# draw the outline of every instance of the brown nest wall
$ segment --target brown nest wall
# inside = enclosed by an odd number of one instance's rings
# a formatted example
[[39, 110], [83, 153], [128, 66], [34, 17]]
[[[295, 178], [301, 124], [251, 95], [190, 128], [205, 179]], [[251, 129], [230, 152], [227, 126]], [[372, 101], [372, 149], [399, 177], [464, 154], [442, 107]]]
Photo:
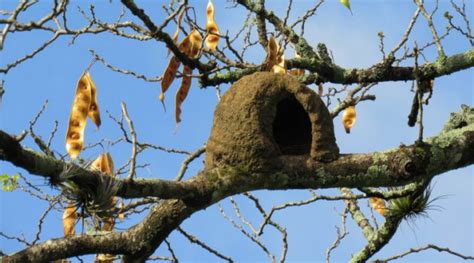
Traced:
[[335, 140], [332, 120], [326, 107], [318, 95], [313, 91], [299, 82], [296, 78], [267, 72], [259, 72], [254, 74], [244, 77], [232, 85], [222, 98], [215, 111], [214, 124], [206, 149], [206, 167], [214, 167], [222, 164], [233, 165], [239, 165], [251, 170], [267, 169], [277, 164], [278, 156], [287, 155], [309, 155], [313, 160], [322, 161], [330, 161], [336, 159], [339, 153]]

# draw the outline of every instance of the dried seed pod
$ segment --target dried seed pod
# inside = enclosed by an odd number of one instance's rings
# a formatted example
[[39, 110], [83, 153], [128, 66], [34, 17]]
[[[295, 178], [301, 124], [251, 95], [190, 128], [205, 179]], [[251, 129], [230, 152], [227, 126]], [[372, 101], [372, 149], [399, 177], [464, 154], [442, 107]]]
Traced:
[[[289, 72], [290, 75], [297, 76], [303, 76], [305, 72], [304, 69], [291, 69]], [[295, 58], [301, 58], [299, 54], [295, 51]]]
[[215, 50], [218, 44], [219, 38], [219, 29], [214, 19], [214, 6], [211, 0], [209, 0], [207, 7], [207, 13], [206, 11], [207, 16], [206, 27], [206, 35], [207, 35], [205, 40], [206, 44], [207, 47], [212, 50]]
[[272, 71], [273, 66], [278, 64], [278, 60], [281, 55], [280, 47], [273, 35], [271, 36], [268, 42], [267, 49], [267, 56], [264, 63], [264, 70], [267, 71]]
[[191, 84], [191, 78], [192, 70], [190, 67], [186, 66], [184, 68], [182, 81], [180, 89], [177, 91], [176, 96], [175, 115], [176, 123], [182, 122], [181, 121], [181, 106], [187, 95], [189, 91]]
[[[179, 34], [179, 30], [180, 30], [182, 18], [184, 14], [186, 11], [185, 7], [179, 14], [178, 16], [177, 23], [177, 27], [175, 32], [172, 37], [174, 43], [176, 44], [178, 40]], [[171, 50], [168, 49], [168, 55], [170, 54]]]
[[272, 67], [272, 71], [275, 73], [281, 74], [282, 75], [286, 74], [286, 66], [284, 54], [283, 54], [279, 56], [277, 60], [277, 64]]
[[371, 197], [369, 200], [370, 203], [373, 209], [381, 215], [385, 217], [387, 209], [385, 203], [385, 202], [383, 199], [375, 197]]
[[84, 138], [84, 132], [86, 125], [86, 119], [88, 115], [92, 99], [91, 86], [87, 76], [89, 74], [84, 73], [79, 80], [77, 84], [75, 97], [70, 115], [68, 129], [66, 135], [66, 149], [70, 157], [73, 159], [77, 158], [81, 151], [82, 151]]
[[196, 29], [195, 29], [190, 32], [189, 37], [191, 43], [191, 47], [188, 53], [187, 54], [189, 57], [194, 58], [198, 57], [202, 47], [202, 37], [198, 30]]
[[351, 129], [354, 125], [356, 121], [356, 111], [354, 106], [350, 106], [345, 109], [345, 110], [342, 117], [343, 126], [344, 126], [346, 133], [348, 133], [349, 134]]
[[324, 88], [321, 82], [320, 84], [319, 82], [318, 87], [318, 94], [319, 96], [323, 96], [324, 90]]
[[85, 75], [85, 76], [89, 82], [91, 89], [91, 102], [89, 108], [88, 117], [93, 121], [95, 125], [99, 128], [101, 124], [101, 121], [99, 107], [97, 97], [97, 93], [96, 86], [91, 77], [88, 71]]
[[63, 215], [63, 220], [64, 236], [73, 236], [75, 233], [75, 227], [77, 216], [77, 212], [76, 214], [77, 209], [71, 202], [65, 209]]
[[122, 200], [119, 204], [118, 209], [119, 207], [119, 211], [118, 216], [117, 216], [120, 221], [123, 221], [125, 217], [124, 212], [123, 214], [123, 210], [125, 206], [123, 201]]
[[[106, 153], [101, 155], [91, 164], [91, 168], [100, 171], [105, 174], [110, 176], [114, 176], [114, 164], [110, 154]], [[106, 217], [101, 219], [103, 223], [102, 227], [102, 231], [113, 231], [115, 224], [115, 219], [112, 217]], [[102, 262], [113, 262], [114, 255], [106, 254], [98, 254], [96, 257], [97, 261]], [[114, 206], [116, 202], [116, 197], [113, 197], [110, 201], [111, 204], [110, 207]]]
[[[168, 65], [163, 76], [161, 83], [161, 89], [160, 100], [163, 104], [164, 106], [164, 94], [169, 88], [174, 80], [176, 76], [177, 71], [181, 63], [179, 59], [175, 56], [173, 56], [170, 60]], [[186, 54], [191, 50], [192, 43], [191, 43], [189, 35], [184, 39], [183, 39], [179, 46], [178, 47], [180, 51]]]
[[91, 167], [101, 172], [110, 176], [114, 176], [114, 164], [110, 154], [108, 153], [106, 153], [99, 156], [99, 157], [92, 162]]

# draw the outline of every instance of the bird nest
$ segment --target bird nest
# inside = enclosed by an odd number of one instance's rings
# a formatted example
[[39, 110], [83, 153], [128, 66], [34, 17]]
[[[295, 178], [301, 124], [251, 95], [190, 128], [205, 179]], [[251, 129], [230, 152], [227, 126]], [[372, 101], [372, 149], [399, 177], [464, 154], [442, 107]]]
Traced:
[[306, 155], [314, 161], [330, 161], [336, 159], [339, 153], [335, 140], [332, 119], [325, 105], [316, 93], [301, 83], [295, 77], [265, 72], [259, 72], [242, 78], [231, 86], [222, 98], [215, 111], [213, 128], [206, 149], [206, 167], [214, 167], [220, 165], [239, 165], [251, 170], [264, 170], [279, 164], [280, 156], [291, 155]]

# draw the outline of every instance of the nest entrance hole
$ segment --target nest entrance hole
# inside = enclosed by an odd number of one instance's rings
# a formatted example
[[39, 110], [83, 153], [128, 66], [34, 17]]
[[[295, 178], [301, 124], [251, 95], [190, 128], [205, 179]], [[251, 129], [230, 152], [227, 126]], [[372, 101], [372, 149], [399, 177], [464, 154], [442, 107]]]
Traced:
[[308, 114], [303, 107], [292, 94], [277, 104], [276, 115], [273, 124], [273, 135], [276, 142], [279, 147], [282, 154], [287, 155], [301, 155], [310, 153], [312, 137], [311, 134], [311, 123]]

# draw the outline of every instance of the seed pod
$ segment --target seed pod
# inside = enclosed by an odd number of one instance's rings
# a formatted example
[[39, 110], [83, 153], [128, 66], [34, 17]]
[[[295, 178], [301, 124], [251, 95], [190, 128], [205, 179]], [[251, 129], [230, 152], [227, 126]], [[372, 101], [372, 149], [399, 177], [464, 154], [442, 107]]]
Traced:
[[64, 236], [68, 237], [69, 236], [73, 236], [75, 233], [75, 225], [77, 217], [77, 213], [76, 212], [77, 208], [71, 203], [69, 203], [67, 207], [65, 209], [63, 215], [63, 220]]
[[122, 200], [119, 204], [119, 208], [118, 219], [121, 221], [123, 221], [125, 217], [124, 212], [123, 214], [123, 210], [125, 206], [123, 201]]
[[323, 96], [324, 89], [322, 88], [324, 88], [321, 82], [320, 84], [319, 82], [318, 87], [318, 94], [319, 96]]
[[188, 53], [187, 54], [190, 58], [194, 58], [198, 57], [202, 47], [202, 37], [198, 30], [195, 29], [190, 32], [189, 37], [191, 43], [191, 47]]
[[207, 7], [206, 35], [207, 35], [205, 40], [206, 44], [207, 47], [212, 50], [215, 50], [218, 44], [219, 38], [219, 29], [214, 19], [214, 6], [211, 0], [209, 0]]
[[182, 81], [181, 86], [177, 93], [176, 92], [175, 115], [176, 123], [182, 122], [181, 121], [181, 106], [187, 95], [189, 91], [191, 84], [191, 78], [192, 70], [190, 67], [186, 66], [184, 68]]
[[101, 155], [96, 159], [92, 162], [91, 167], [105, 174], [110, 176], [114, 176], [114, 164], [110, 154], [106, 153]]
[[[105, 174], [110, 176], [114, 176], [114, 164], [110, 154], [106, 153], [101, 155], [91, 164], [91, 168], [100, 171]], [[102, 227], [102, 231], [113, 231], [115, 224], [115, 219], [112, 217], [106, 217], [101, 219], [103, 223]], [[114, 255], [106, 254], [97, 254], [96, 258], [98, 262], [113, 262]], [[110, 200], [111, 204], [110, 207], [114, 206], [116, 202], [116, 197], [114, 197]]]
[[[170, 60], [168, 65], [163, 76], [161, 83], [161, 89], [160, 100], [163, 104], [164, 106], [164, 94], [169, 88], [174, 80], [176, 76], [177, 71], [181, 63], [179, 59], [175, 56], [173, 56]], [[186, 54], [188, 53], [191, 48], [191, 43], [189, 35], [184, 39], [183, 39], [179, 46], [178, 47], [180, 51]]]
[[91, 101], [89, 109], [88, 116], [95, 124], [99, 129], [101, 122], [99, 107], [97, 97], [97, 93], [96, 86], [91, 77], [88, 71], [85, 75], [87, 79], [89, 82], [91, 89]]
[[[178, 16], [177, 23], [177, 27], [175, 32], [172, 37], [174, 43], [176, 44], [178, 40], [180, 27], [181, 25], [182, 18], [184, 14], [186, 11], [186, 9], [183, 9]], [[168, 49], [168, 55], [170, 54], [171, 50]]]
[[348, 9], [349, 9], [350, 13], [352, 14], [351, 6], [350, 5], [350, 1], [348, 0], [340, 0], [341, 3]]
[[82, 75], [77, 84], [75, 97], [70, 115], [68, 129], [66, 135], [66, 149], [70, 157], [73, 159], [77, 158], [81, 151], [82, 151], [84, 138], [84, 132], [86, 125], [86, 119], [89, 113], [90, 106], [92, 98], [91, 97], [91, 86], [86, 73]]
[[354, 106], [350, 106], [345, 109], [345, 110], [342, 117], [343, 126], [344, 126], [346, 133], [348, 133], [349, 134], [351, 129], [354, 125], [356, 121], [356, 113], [355, 108]]
[[286, 65], [284, 55], [283, 53], [282, 55], [278, 57], [277, 62], [277, 64], [272, 67], [272, 71], [275, 73], [281, 74], [282, 75], [286, 74]]
[[373, 209], [381, 215], [385, 217], [387, 209], [385, 203], [383, 199], [375, 197], [371, 197], [369, 200], [371, 205]]
[[[304, 69], [291, 69], [289, 72], [290, 75], [297, 76], [303, 76], [305, 72]], [[300, 58], [300, 56], [295, 50], [295, 58]]]
[[264, 63], [264, 70], [267, 71], [272, 71], [273, 66], [278, 64], [278, 59], [281, 54], [278, 53], [282, 53], [284, 52], [280, 52], [280, 48], [279, 45], [274, 37], [275, 36], [271, 36], [268, 42], [267, 49], [267, 56]]

